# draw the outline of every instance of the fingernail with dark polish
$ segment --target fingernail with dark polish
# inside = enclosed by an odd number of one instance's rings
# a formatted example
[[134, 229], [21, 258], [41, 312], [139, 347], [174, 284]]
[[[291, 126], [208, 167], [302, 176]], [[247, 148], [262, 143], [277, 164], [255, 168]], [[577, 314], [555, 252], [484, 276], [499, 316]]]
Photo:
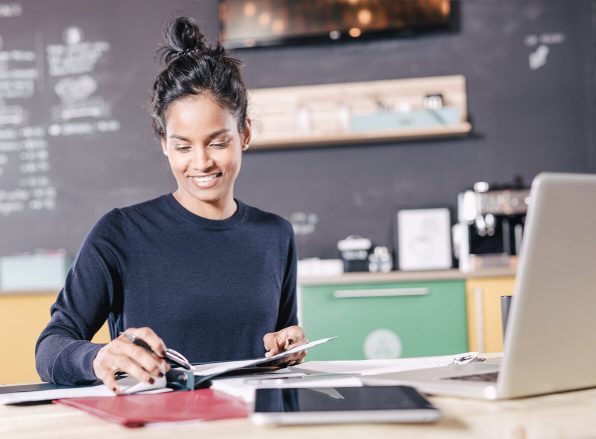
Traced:
[[158, 377], [163, 377], [164, 375], [164, 373], [160, 371], [158, 375], [160, 376]]
[[154, 384], [155, 381], [154, 378], [150, 377], [152, 378], [148, 378], [150, 379], [148, 380], [150, 384]]
[[163, 357], [167, 356], [166, 355], [166, 351], [164, 350], [162, 350], [161, 355]]

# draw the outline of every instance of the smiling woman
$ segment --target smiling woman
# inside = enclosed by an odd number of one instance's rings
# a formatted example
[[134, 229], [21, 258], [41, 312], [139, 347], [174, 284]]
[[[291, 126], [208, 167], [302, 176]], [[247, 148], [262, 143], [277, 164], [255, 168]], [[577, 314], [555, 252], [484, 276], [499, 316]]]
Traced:
[[209, 92], [175, 102], [169, 107], [166, 125], [166, 135], [161, 141], [164, 154], [168, 157], [170, 166], [178, 184], [178, 190], [173, 194], [177, 201], [191, 212], [209, 219], [223, 219], [231, 216], [237, 208], [233, 198], [234, 183], [240, 170], [242, 154], [250, 138], [250, 121], [246, 122], [244, 131], [240, 134], [237, 129], [235, 117], [226, 109], [220, 106]]
[[[193, 363], [253, 358], [274, 354], [305, 342], [305, 334], [296, 322], [296, 252], [291, 224], [278, 216], [247, 205], [234, 198], [234, 184], [240, 171], [243, 151], [248, 148], [252, 125], [246, 115], [247, 96], [236, 59], [230, 58], [221, 46], [209, 47], [193, 21], [183, 17], [173, 21], [166, 32], [166, 46], [159, 50], [167, 64], [154, 83], [151, 114], [154, 129], [177, 183], [176, 192], [135, 205], [110, 211], [89, 232], [68, 274], [65, 285], [51, 309], [51, 320], [40, 336], [36, 348], [37, 370], [43, 380], [61, 384], [78, 384], [101, 380], [118, 393], [115, 373], [124, 372], [150, 383], [170, 369], [164, 358], [166, 346], [176, 347]], [[105, 345], [92, 344], [89, 340], [108, 319], [112, 341]], [[130, 339], [142, 339], [151, 347], [151, 353], [133, 343]], [[290, 357], [289, 362], [303, 361], [304, 352]]]

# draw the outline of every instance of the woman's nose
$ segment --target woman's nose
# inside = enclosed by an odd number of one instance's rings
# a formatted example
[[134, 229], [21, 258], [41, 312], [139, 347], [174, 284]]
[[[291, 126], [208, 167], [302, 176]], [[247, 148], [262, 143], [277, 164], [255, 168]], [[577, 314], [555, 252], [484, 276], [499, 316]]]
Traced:
[[213, 166], [214, 162], [206, 150], [202, 148], [196, 148], [193, 156], [193, 160], [191, 164], [193, 168], [200, 171], [204, 171], [208, 169]]

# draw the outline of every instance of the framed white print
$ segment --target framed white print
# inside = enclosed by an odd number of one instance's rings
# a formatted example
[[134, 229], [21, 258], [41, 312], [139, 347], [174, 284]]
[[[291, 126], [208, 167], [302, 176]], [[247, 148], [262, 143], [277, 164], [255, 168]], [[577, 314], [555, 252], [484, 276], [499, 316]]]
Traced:
[[397, 214], [398, 267], [401, 270], [421, 270], [448, 269], [452, 267], [451, 239], [451, 228], [450, 213], [448, 208], [433, 208], [431, 209], [412, 209], [400, 210]]

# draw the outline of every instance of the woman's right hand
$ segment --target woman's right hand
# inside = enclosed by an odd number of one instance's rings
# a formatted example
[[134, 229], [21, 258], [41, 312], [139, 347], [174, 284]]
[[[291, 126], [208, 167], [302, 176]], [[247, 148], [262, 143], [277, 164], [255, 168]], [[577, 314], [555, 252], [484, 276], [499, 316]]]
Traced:
[[125, 333], [143, 340], [150, 346], [153, 352], [148, 351], [132, 342], [122, 334], [100, 349], [93, 362], [93, 369], [96, 376], [101, 381], [116, 394], [120, 392], [115, 376], [120, 371], [152, 385], [156, 378], [163, 377], [170, 367], [164, 358], [166, 345], [155, 333], [152, 329], [145, 327], [143, 328], [128, 328]]

